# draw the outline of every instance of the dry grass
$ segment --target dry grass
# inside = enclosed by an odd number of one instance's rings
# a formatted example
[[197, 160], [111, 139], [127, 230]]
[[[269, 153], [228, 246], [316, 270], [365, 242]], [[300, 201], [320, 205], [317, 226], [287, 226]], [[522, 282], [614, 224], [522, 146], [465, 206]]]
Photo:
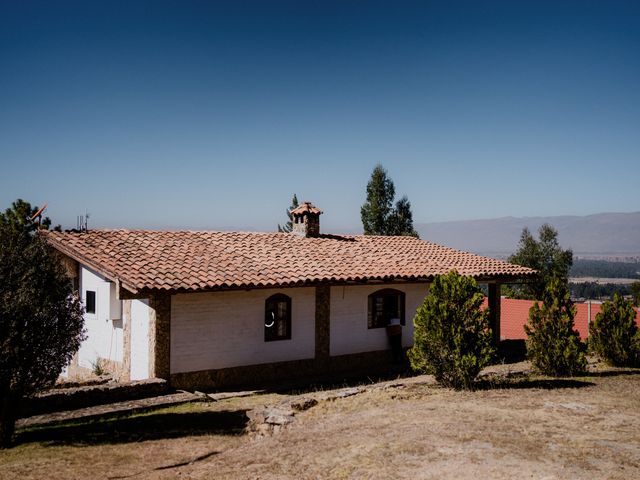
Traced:
[[409, 384], [401, 388], [373, 388], [357, 396], [322, 403], [298, 415], [292, 427], [274, 436], [252, 440], [241, 432], [244, 411], [259, 405], [278, 403], [284, 396], [264, 395], [205, 404], [193, 404], [113, 421], [22, 432], [20, 446], [0, 454], [0, 478], [228, 478], [274, 479], [279, 478], [577, 478], [640, 478], [640, 370], [627, 372], [609, 371], [569, 381], [524, 378], [488, 384], [476, 392], [456, 392], [431, 385]]

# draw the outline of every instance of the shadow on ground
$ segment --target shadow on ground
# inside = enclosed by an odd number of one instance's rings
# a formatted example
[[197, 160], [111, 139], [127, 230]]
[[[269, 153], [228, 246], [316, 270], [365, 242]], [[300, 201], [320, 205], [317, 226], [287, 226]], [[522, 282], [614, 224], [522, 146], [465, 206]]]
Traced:
[[339, 375], [333, 374], [324, 378], [318, 377], [312, 381], [304, 380], [279, 385], [275, 387], [265, 389], [266, 392], [293, 395], [303, 394], [311, 392], [330, 390], [342, 388], [354, 387], [371, 385], [375, 383], [413, 377], [420, 374], [411, 371], [407, 363], [406, 364], [394, 365], [385, 373], [365, 374], [356, 374], [340, 377]]
[[574, 379], [559, 379], [555, 378], [543, 379], [525, 379], [511, 380], [499, 378], [493, 379], [482, 379], [477, 382], [475, 387], [477, 390], [522, 389], [544, 389], [548, 390], [557, 389], [583, 388], [588, 387], [595, 386], [595, 383], [589, 381]]
[[84, 422], [56, 424], [30, 428], [18, 432], [16, 443], [42, 442], [51, 445], [91, 445], [124, 443], [191, 436], [216, 434], [221, 435], [238, 435], [243, 433], [248, 420], [245, 410], [231, 411], [168, 413], [153, 413], [140, 416], [124, 417], [114, 417]]
[[583, 376], [590, 377], [611, 377], [627, 375], [640, 375], [640, 369], [621, 369], [617, 370], [612, 370], [592, 372], [588, 372]]

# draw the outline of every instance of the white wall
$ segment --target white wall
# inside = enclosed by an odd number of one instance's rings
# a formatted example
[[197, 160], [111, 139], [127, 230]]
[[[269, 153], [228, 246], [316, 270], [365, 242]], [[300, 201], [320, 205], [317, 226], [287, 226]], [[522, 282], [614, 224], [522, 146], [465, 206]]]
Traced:
[[149, 378], [149, 340], [148, 336], [149, 328], [149, 313], [148, 300], [131, 300], [131, 318], [126, 320], [130, 321], [131, 329], [131, 339], [130, 380], [140, 380]]
[[386, 288], [393, 288], [405, 292], [405, 320], [406, 324], [403, 329], [402, 340], [403, 346], [408, 347], [412, 345], [413, 335], [413, 318], [417, 309], [423, 302], [428, 292], [428, 284], [395, 284], [391, 285], [331, 287], [331, 345], [330, 352], [332, 356], [389, 349], [389, 345], [385, 328], [368, 329], [368, 296], [375, 291]]
[[84, 266], [81, 266], [79, 284], [82, 301], [86, 306], [86, 290], [96, 291], [96, 309], [95, 314], [85, 313], [84, 317], [87, 338], [81, 345], [78, 356], [80, 367], [92, 368], [99, 358], [119, 361], [123, 361], [123, 322], [121, 314], [121, 302], [115, 299], [115, 285], [97, 273]]
[[[195, 371], [311, 358], [315, 357], [315, 288], [286, 288], [279, 289], [183, 294], [173, 295], [171, 307], [171, 373]], [[264, 331], [265, 299], [276, 293], [282, 293], [291, 297], [292, 318], [291, 327], [291, 339], [265, 342]]]

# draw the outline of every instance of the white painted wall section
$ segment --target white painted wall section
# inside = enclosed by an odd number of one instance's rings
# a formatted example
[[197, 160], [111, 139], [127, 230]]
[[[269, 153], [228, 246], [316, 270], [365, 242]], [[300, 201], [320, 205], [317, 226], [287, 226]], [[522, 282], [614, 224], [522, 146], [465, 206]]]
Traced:
[[[171, 373], [195, 371], [314, 358], [315, 354], [315, 288], [289, 288], [260, 290], [181, 294], [172, 297], [171, 312]], [[291, 325], [291, 339], [265, 342], [264, 333], [265, 299], [279, 292], [291, 297], [292, 320]]]
[[121, 301], [117, 300], [115, 296], [115, 285], [96, 272], [81, 265], [79, 286], [83, 304], [86, 305], [87, 290], [96, 292], [96, 306], [95, 313], [85, 313], [84, 317], [87, 338], [82, 344], [79, 350], [78, 358], [80, 367], [92, 368], [99, 359], [107, 359], [120, 362], [123, 360], [123, 325]]
[[130, 370], [130, 380], [141, 380], [149, 378], [149, 340], [148, 336], [149, 330], [149, 311], [148, 300], [136, 300], [131, 300], [131, 347]]
[[404, 347], [411, 347], [413, 340], [413, 318], [418, 307], [421, 306], [428, 292], [428, 284], [391, 284], [393, 285], [357, 286], [331, 287], [331, 322], [330, 337], [331, 341], [330, 354], [333, 356], [383, 350], [390, 348], [385, 328], [368, 329], [368, 296], [376, 291], [387, 288], [391, 288], [405, 292], [405, 318], [406, 324], [403, 329], [402, 342]]

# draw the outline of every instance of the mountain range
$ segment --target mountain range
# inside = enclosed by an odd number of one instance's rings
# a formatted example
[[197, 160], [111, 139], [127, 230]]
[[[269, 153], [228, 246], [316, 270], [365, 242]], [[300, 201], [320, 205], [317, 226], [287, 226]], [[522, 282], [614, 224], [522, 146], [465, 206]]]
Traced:
[[563, 248], [571, 248], [575, 256], [592, 257], [640, 257], [640, 211], [632, 213], [602, 213], [584, 216], [515, 217], [475, 220], [426, 223], [419, 223], [414, 225], [421, 238], [455, 248], [476, 253], [501, 257], [507, 256], [515, 251], [523, 228], [527, 226], [537, 239], [537, 231], [542, 224], [547, 223], [557, 229], [559, 242]]

